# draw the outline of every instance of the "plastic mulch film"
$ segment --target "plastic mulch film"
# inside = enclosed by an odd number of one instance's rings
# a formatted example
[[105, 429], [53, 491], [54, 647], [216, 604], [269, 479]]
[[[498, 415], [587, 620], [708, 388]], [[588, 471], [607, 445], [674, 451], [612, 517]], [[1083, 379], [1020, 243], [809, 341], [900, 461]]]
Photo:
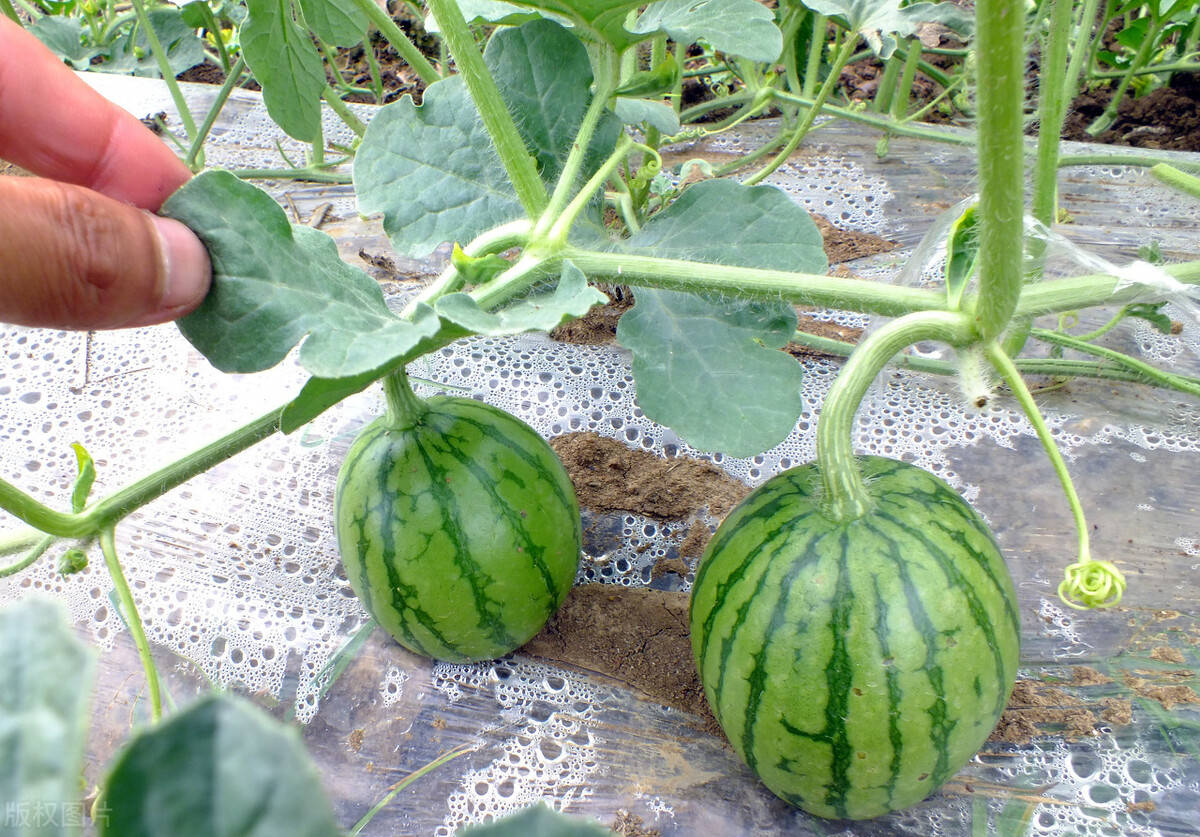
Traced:
[[[1091, 517], [1093, 554], [1120, 565], [1130, 582], [1122, 605], [1110, 611], [1077, 613], [1060, 605], [1055, 590], [1076, 545], [1070, 514], [1031, 428], [1012, 403], [998, 397], [981, 410], [966, 410], [952, 383], [896, 370], [886, 374], [858, 417], [856, 449], [910, 460], [946, 478], [983, 513], [996, 532], [1018, 587], [1024, 640], [1020, 683], [997, 735], [941, 792], [912, 809], [864, 823], [827, 823], [792, 809], [763, 789], [702, 717], [650, 696], [642, 681], [521, 652], [487, 665], [447, 665], [414, 657], [371, 626], [340, 571], [331, 523], [334, 477], [351, 439], [383, 406], [378, 390], [355, 395], [291, 436], [276, 435], [138, 511], [117, 528], [118, 544], [171, 698], [178, 704], [216, 684], [246, 693], [279, 716], [296, 719], [344, 826], [350, 826], [403, 777], [454, 747], [470, 750], [407, 788], [374, 819], [363, 835], [440, 835], [542, 799], [558, 809], [665, 835], [1193, 834], [1200, 796], [1200, 512], [1200, 403], [1125, 383], [1075, 381], [1039, 396]], [[291, 360], [256, 376], [223, 376], [192, 350], [172, 325], [92, 335], [2, 327], [0, 473], [50, 503], [68, 496], [76, 468], [71, 443], [82, 442], [97, 462], [96, 498], [289, 400], [307, 377]], [[698, 454], [638, 410], [626, 352], [614, 346], [583, 346], [527, 337], [465, 340], [415, 363], [409, 372], [421, 392], [453, 386], [513, 412], [548, 437], [583, 431], [661, 456], [697, 457], [750, 485], [814, 456], [816, 413], [840, 361], [806, 358], [805, 413], [786, 442], [751, 460]], [[796, 200], [840, 226], [893, 239], [901, 248], [847, 265], [855, 273], [891, 281], [937, 215], [972, 194], [971, 152], [893, 138], [886, 160], [874, 156], [876, 137], [844, 123], [824, 125], [772, 179]], [[1061, 229], [1075, 248], [1116, 265], [1130, 264], [1152, 240], [1167, 259], [1195, 258], [1200, 203], [1176, 195], [1137, 169], [1067, 170], [1060, 202], [1075, 220]], [[64, 601], [80, 630], [102, 649], [86, 775], [94, 783], [143, 711], [141, 670], [100, 560], [94, 555], [91, 568], [63, 579], [50, 559], [0, 583], [0, 603], [42, 590]], [[666, 521], [637, 511], [584, 509], [587, 532], [580, 583], [656, 589], [678, 603], [696, 562], [681, 546], [692, 529], [716, 525], [710, 509]], [[264, 183], [302, 223], [318, 214], [346, 258], [368, 269], [392, 257], [386, 291], [398, 298], [437, 265], [393, 258], [377, 225], [357, 217], [348, 187]], [[214, 135], [209, 164], [229, 167], [278, 164], [274, 132], [256, 96], [237, 94]], [[1195, 374], [1197, 323], [1171, 305], [1166, 312], [1185, 323], [1180, 335], [1162, 335], [1135, 319], [1108, 334], [1111, 345]], [[160, 84], [139, 79], [93, 76], [88, 79], [139, 116], [173, 109]], [[682, 156], [720, 160], [754, 145], [756, 125], [682, 150]], [[866, 320], [833, 311], [810, 315], [860, 325]], [[690, 667], [686, 642], [676, 637], [677, 663]], [[189, 87], [197, 102], [212, 92]]]

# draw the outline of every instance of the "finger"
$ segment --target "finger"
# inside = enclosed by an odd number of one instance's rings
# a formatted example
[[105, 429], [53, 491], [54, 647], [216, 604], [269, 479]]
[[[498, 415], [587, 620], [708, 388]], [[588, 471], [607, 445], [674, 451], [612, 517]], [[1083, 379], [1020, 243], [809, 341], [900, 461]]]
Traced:
[[117, 199], [153, 211], [191, 175], [186, 166], [133, 115], [104, 99], [29, 33], [0, 14], [0, 157], [38, 175], [90, 187]]
[[204, 246], [184, 225], [77, 186], [36, 178], [0, 176], [0, 321], [23, 325], [83, 329], [102, 329], [154, 324], [179, 317], [193, 309], [204, 297], [210, 282], [210, 265]]

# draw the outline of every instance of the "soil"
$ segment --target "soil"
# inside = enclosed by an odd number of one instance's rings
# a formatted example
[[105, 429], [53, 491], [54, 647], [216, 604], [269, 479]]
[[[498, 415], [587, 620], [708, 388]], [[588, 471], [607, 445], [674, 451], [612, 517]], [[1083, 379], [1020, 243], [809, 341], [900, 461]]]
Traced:
[[1086, 91], [1075, 100], [1064, 127], [1064, 138], [1079, 141], [1167, 150], [1200, 151], [1200, 73], [1174, 75], [1170, 85], [1159, 88], [1140, 98], [1135, 98], [1129, 92], [1119, 105], [1117, 119], [1110, 129], [1093, 138], [1085, 132], [1087, 127], [1101, 113], [1112, 98], [1108, 90]]

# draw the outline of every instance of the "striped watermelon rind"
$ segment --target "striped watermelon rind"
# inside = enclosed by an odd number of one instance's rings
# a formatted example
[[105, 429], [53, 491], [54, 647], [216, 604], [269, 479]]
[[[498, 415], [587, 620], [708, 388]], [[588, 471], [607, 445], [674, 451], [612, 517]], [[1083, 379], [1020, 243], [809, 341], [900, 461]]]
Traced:
[[821, 817], [865, 819], [913, 805], [932, 793], [975, 754], [995, 726], [1015, 682], [1019, 652], [1019, 615], [1012, 581], [993, 535], [978, 515], [946, 482], [915, 466], [878, 456], [858, 460], [874, 505], [864, 517], [840, 524], [821, 514], [819, 472], [814, 464], [791, 469], [764, 483], [723, 521], [702, 558], [691, 595], [690, 622], [694, 654], [709, 703], [733, 747], [770, 790], [794, 805]]
[[434, 397], [413, 427], [395, 429], [384, 416], [366, 427], [351, 446], [341, 468], [335, 493], [335, 518], [339, 549], [349, 583], [370, 615], [402, 645], [419, 654], [456, 663], [492, 659], [512, 651], [536, 634], [563, 601], [577, 574], [582, 538], [578, 503], [566, 472], [549, 445], [530, 426], [500, 409], [463, 397]]

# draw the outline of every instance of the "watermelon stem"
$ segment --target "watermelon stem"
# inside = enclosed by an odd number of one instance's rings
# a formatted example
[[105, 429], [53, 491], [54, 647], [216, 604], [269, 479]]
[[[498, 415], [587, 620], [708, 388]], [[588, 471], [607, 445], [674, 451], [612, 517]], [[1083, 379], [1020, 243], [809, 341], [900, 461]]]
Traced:
[[992, 342], [983, 347], [986, 355], [1015, 396], [1035, 431], [1061, 483], [1075, 521], [1078, 541], [1078, 561], [1068, 566], [1058, 589], [1058, 595], [1065, 604], [1076, 609], [1088, 609], [1114, 606], [1121, 600], [1126, 584], [1125, 578], [1119, 569], [1109, 562], [1091, 558], [1089, 532], [1084, 511], [1063, 458], [1031, 393], [1012, 359], [997, 342]]
[[851, 355], [831, 387], [822, 407], [817, 430], [817, 457], [822, 483], [822, 511], [829, 519], [844, 522], [863, 517], [873, 505], [853, 453], [852, 434], [855, 416], [870, 386], [878, 374], [898, 352], [919, 341], [935, 340], [958, 346], [968, 342], [973, 331], [970, 316], [959, 312], [927, 311], [908, 314], [890, 322], [862, 341]]
[[404, 368], [400, 366], [394, 371], [385, 376], [382, 380], [387, 406], [387, 423], [393, 430], [406, 430], [416, 425], [428, 410], [428, 404], [413, 392]]

